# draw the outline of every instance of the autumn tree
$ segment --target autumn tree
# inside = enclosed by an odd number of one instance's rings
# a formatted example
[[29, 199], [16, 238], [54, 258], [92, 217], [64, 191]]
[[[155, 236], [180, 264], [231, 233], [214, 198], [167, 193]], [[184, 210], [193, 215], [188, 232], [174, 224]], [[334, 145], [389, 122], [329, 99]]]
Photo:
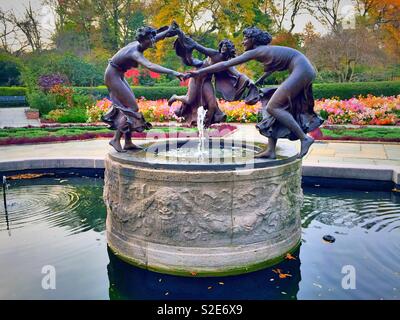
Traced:
[[342, 0], [305, 0], [305, 4], [307, 9], [309, 13], [323, 25], [327, 27], [330, 31], [334, 32], [338, 32], [341, 30], [342, 18], [340, 14], [340, 11]]
[[[25, 8], [24, 15], [21, 17], [17, 17], [13, 10], [9, 12], [8, 11], [7, 15], [2, 17], [7, 22], [11, 25], [13, 35], [20, 43], [20, 50], [22, 50], [26, 47], [29, 47], [32, 52], [42, 51], [43, 47], [42, 36], [42, 28], [39, 21], [39, 15], [33, 11], [30, 2], [29, 6]], [[8, 40], [4, 36], [10, 35], [11, 31], [7, 32], [7, 30], [3, 36], [3, 41]]]
[[[263, 2], [262, 7], [264, 8], [264, 12], [270, 15], [274, 23], [274, 27], [277, 32], [280, 33], [284, 30], [292, 33], [296, 25], [296, 19], [302, 12], [305, 7], [305, 0], [268, 0]], [[290, 22], [289, 27], [286, 29], [284, 25], [288, 22]]]
[[7, 53], [11, 53], [14, 52], [13, 47], [15, 43], [15, 39], [14, 37], [16, 29], [16, 26], [10, 23], [8, 17], [10, 14], [10, 12], [7, 12], [0, 9], [0, 50]]
[[304, 50], [306, 54], [317, 68], [318, 71], [327, 70], [334, 72], [338, 82], [349, 82], [354, 81], [354, 77], [356, 68], [361, 65], [379, 65], [383, 63], [385, 58], [384, 52], [377, 45], [365, 45], [368, 44], [375, 44], [377, 41], [375, 34], [364, 28], [357, 28], [353, 29], [343, 29], [336, 32], [332, 32], [320, 37], [309, 31], [306, 37]]
[[378, 34], [381, 40], [379, 44], [384, 47], [387, 53], [394, 59], [399, 59], [400, 55], [400, 0], [356, 0], [356, 7], [359, 19], [358, 20], [359, 24]]

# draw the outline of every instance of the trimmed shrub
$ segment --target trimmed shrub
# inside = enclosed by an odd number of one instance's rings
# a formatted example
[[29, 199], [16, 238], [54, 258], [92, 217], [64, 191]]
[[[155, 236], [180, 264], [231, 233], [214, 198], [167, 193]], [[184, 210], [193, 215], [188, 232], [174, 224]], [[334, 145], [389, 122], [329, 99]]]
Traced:
[[87, 122], [88, 118], [86, 112], [87, 111], [80, 108], [75, 108], [71, 109], [65, 109], [65, 113], [59, 116], [58, 118], [58, 122], [63, 123], [83, 123]]
[[[347, 99], [361, 95], [365, 96], [369, 94], [376, 96], [390, 96], [400, 94], [400, 81], [382, 81], [380, 82], [339, 83], [317, 83], [313, 85], [314, 95], [315, 99], [328, 98], [337, 97], [341, 99]], [[134, 93], [137, 98], [143, 97], [148, 100], [169, 99], [173, 94], [184, 95], [187, 91], [187, 87], [176, 87], [162, 86], [144, 87], [139, 86], [135, 87], [132, 87]], [[75, 87], [73, 91], [83, 95], [91, 95], [98, 100], [108, 96], [108, 89], [104, 86], [100, 86], [98, 87]], [[26, 93], [26, 89], [22, 87], [0, 87], [0, 96], [25, 95]]]
[[317, 99], [337, 97], [340, 99], [349, 99], [353, 97], [358, 97], [359, 95], [366, 96], [369, 94], [376, 96], [389, 96], [396, 95], [400, 94], [400, 81], [383, 81], [379, 82], [369, 82], [347, 83], [330, 83], [320, 84], [318, 83], [313, 85], [314, 98]]
[[[134, 94], [137, 99], [143, 97], [148, 100], [169, 99], [173, 94], [184, 95], [187, 91], [187, 87], [163, 87], [159, 86], [153, 87], [144, 87], [138, 86], [136, 87], [132, 87]], [[81, 87], [77, 88], [81, 94], [86, 94], [93, 95], [97, 99], [101, 99], [109, 95], [108, 90], [105, 86], [100, 87], [93, 87], [95, 88], [87, 87]]]
[[0, 96], [26, 96], [27, 91], [25, 87], [0, 87]]
[[48, 113], [52, 110], [56, 108], [57, 104], [56, 98], [52, 95], [48, 95], [40, 91], [35, 91], [29, 94], [28, 94], [27, 98], [29, 106], [32, 108], [38, 109], [41, 115], [47, 114]]

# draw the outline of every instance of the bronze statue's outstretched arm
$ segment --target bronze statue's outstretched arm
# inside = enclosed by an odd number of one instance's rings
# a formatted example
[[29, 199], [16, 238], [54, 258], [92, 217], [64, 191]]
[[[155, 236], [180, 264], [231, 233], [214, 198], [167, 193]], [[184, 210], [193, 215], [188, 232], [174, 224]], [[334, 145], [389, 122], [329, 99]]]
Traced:
[[153, 63], [148, 60], [140, 54], [134, 54], [134, 58], [139, 64], [152, 71], [159, 73], [168, 74], [173, 75], [179, 78], [183, 77], [183, 74], [182, 74], [178, 72], [161, 66]]
[[219, 52], [219, 51], [214, 49], [205, 47], [201, 45], [195, 41], [193, 40], [195, 47], [194, 48], [201, 53], [205, 54], [205, 55], [210, 57], [218, 54]]
[[171, 31], [168, 29], [166, 30], [165, 30], [159, 33], [155, 36], [155, 42], [157, 42], [164, 39], [169, 35], [167, 34]]
[[157, 30], [157, 33], [155, 37], [155, 42], [157, 42], [166, 38], [167, 37], [172, 37], [178, 34], [179, 28], [178, 24], [174, 21], [173, 21], [169, 27], [163, 27]]
[[194, 76], [198, 76], [203, 75], [209, 73], [215, 73], [229, 68], [246, 62], [255, 59], [257, 56], [257, 52], [254, 51], [256, 50], [250, 50], [237, 57], [227, 61], [220, 62], [205, 68], [197, 70], [198, 71], [191, 71], [190, 74]]
[[193, 48], [209, 57], [213, 56], [219, 53], [219, 51], [214, 49], [205, 47], [198, 43], [193, 39], [187, 36], [183, 31], [179, 29], [177, 32], [179, 38], [182, 44], [189, 41], [192, 46], [193, 44]]

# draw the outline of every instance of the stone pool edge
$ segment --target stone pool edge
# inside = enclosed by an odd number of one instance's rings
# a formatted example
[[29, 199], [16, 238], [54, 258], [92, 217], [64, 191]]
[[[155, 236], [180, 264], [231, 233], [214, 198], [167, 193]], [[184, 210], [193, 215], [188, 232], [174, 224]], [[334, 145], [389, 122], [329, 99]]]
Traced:
[[[335, 163], [324, 163], [320, 164], [302, 164], [302, 176], [307, 185], [324, 186], [334, 186], [338, 184], [341, 186], [352, 185], [361, 187], [366, 185], [370, 182], [380, 182], [382, 187], [389, 191], [392, 189], [400, 189], [400, 167], [391, 166], [362, 165]], [[20, 160], [0, 161], [0, 175], [8, 175], [14, 172], [30, 172], [35, 171], [37, 172], [49, 170], [66, 169], [72, 170], [76, 169], [83, 170], [88, 169], [104, 172], [104, 159], [92, 157], [80, 157], [62, 158], [58, 157], [56, 158], [35, 158]]]

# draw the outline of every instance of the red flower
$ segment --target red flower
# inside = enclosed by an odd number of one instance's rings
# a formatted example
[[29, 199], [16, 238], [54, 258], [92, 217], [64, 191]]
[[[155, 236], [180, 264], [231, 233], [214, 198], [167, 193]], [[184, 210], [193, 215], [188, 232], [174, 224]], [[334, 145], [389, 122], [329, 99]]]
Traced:
[[130, 69], [126, 71], [124, 75], [125, 77], [126, 78], [131, 79], [133, 85], [138, 85], [139, 83], [139, 78], [140, 74], [139, 70], [135, 69]]
[[182, 86], [187, 87], [189, 83], [190, 78], [185, 80], [180, 81], [180, 86]]
[[160, 78], [160, 74], [152, 71], [151, 72], [150, 70], [149, 75], [152, 79], [158, 79]]
[[125, 77], [128, 78], [138, 77], [139, 75], [139, 70], [135, 69], [130, 69], [125, 72]]

